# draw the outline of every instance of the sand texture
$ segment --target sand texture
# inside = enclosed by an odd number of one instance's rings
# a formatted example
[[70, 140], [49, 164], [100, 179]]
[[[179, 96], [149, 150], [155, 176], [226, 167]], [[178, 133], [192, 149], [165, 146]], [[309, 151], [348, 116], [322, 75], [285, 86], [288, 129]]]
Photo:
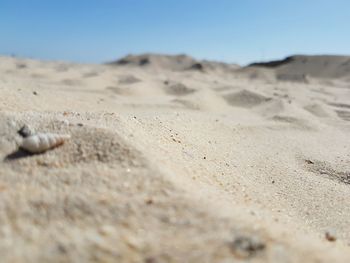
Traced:
[[[7, 57], [0, 58], [0, 262], [148, 262], [350, 262], [350, 57], [320, 56], [295, 56], [269, 64], [257, 64], [247, 67], [208, 61], [198, 61], [186, 55], [172, 56], [147, 54], [139, 56], [131, 56], [103, 65], [76, 64]], [[27, 124], [32, 132], [70, 134], [71, 138], [62, 145], [41, 154], [31, 154], [19, 148], [23, 139], [18, 131]]]

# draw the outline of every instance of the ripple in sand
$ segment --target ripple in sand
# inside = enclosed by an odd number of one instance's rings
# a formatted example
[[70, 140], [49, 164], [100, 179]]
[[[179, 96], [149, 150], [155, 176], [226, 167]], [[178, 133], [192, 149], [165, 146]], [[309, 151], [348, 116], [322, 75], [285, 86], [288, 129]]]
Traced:
[[346, 121], [350, 121], [350, 111], [336, 111], [337, 115], [342, 119]]
[[80, 80], [74, 79], [65, 79], [61, 81], [62, 84], [70, 86], [78, 86], [83, 84], [84, 83]]
[[195, 92], [197, 90], [188, 87], [185, 85], [181, 83], [175, 83], [171, 84], [171, 82], [169, 85], [168, 83], [164, 89], [166, 93], [171, 95], [182, 96], [190, 94]]
[[106, 90], [108, 90], [118, 95], [132, 95], [133, 93], [132, 89], [129, 87], [117, 87], [110, 86], [106, 87]]
[[264, 102], [270, 101], [272, 99], [248, 90], [242, 90], [240, 91], [235, 93], [231, 93], [224, 96], [224, 98], [229, 104], [233, 106], [249, 108], [254, 107]]
[[306, 159], [305, 162], [307, 170], [308, 170], [316, 174], [318, 174], [330, 179], [335, 180], [342, 183], [349, 184], [350, 184], [350, 171], [340, 171], [332, 168], [332, 167], [329, 163], [316, 160], [310, 160]]
[[175, 99], [171, 101], [178, 104], [179, 104], [183, 106], [188, 109], [193, 110], [199, 110], [200, 108], [200, 106], [194, 102], [193, 102], [189, 100], [179, 99]]
[[141, 80], [132, 75], [123, 75], [119, 76], [119, 84], [131, 84], [136, 83], [141, 81]]
[[81, 76], [84, 78], [90, 78], [99, 76], [99, 72], [95, 71], [92, 71], [85, 73]]
[[322, 118], [333, 117], [335, 116], [335, 112], [323, 105], [317, 104], [312, 104], [304, 107], [305, 111], [306, 110], [315, 116]]

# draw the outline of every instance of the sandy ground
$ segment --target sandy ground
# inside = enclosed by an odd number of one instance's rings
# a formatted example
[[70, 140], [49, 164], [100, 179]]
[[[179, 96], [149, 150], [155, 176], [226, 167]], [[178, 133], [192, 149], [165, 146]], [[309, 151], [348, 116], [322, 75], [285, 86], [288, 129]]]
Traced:
[[[350, 81], [349, 58], [317, 58], [301, 57], [274, 67], [242, 67], [210, 62], [198, 62], [186, 57], [148, 56], [142, 57], [132, 56], [111, 65], [85, 65], [60, 62], [46, 62], [0, 56], [0, 262], [146, 262], [349, 262], [350, 258], [350, 135]], [[73, 137], [63, 145], [42, 154], [30, 155], [18, 149], [22, 139], [17, 131], [25, 124], [38, 132], [68, 133]]]

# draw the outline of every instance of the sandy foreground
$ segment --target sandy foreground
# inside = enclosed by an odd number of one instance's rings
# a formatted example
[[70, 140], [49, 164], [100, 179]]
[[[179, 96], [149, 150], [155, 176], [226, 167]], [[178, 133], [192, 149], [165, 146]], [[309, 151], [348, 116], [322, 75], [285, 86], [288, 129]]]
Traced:
[[[41, 61], [0, 56], [0, 262], [236, 262], [350, 262], [350, 57], [298, 57], [275, 64], [242, 68], [238, 66], [205, 61], [200, 63], [186, 56], [174, 57], [147, 55], [129, 57], [109, 65], [92, 65]], [[25, 124], [38, 132], [51, 132], [71, 135], [71, 139], [61, 146], [42, 154], [30, 155], [18, 149], [22, 139], [17, 131]]]

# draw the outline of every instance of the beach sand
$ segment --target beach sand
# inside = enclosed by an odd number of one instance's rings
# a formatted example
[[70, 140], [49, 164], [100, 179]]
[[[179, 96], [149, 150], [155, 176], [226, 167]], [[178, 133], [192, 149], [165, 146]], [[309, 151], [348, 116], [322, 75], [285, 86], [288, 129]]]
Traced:
[[[222, 63], [196, 60], [185, 55], [175, 56], [147, 54], [140, 56], [131, 56], [105, 65], [77, 64], [0, 56], [0, 262], [146, 262], [350, 262], [350, 204], [350, 57], [320, 56], [296, 56], [273, 64], [244, 67]], [[37, 132], [49, 132], [72, 135], [61, 147], [40, 154], [31, 155], [19, 149], [22, 139], [18, 132], [24, 124]]]

